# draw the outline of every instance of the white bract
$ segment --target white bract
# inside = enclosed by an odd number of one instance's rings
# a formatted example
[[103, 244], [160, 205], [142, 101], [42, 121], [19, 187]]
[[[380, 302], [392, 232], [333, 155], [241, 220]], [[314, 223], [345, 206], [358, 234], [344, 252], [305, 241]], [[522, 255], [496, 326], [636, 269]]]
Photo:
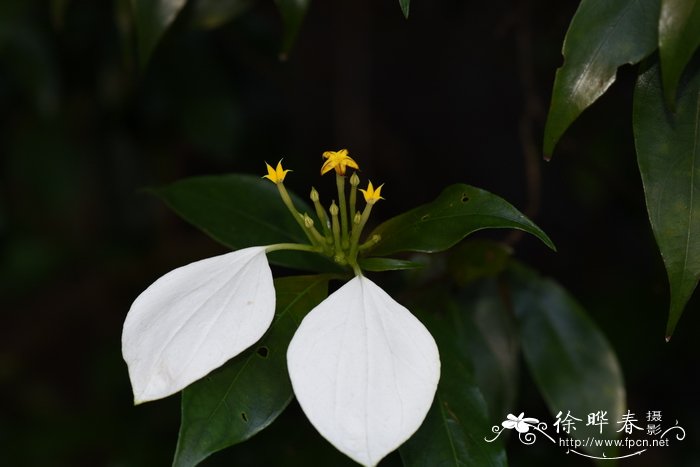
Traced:
[[275, 309], [275, 294], [272, 276], [263, 247], [252, 247], [195, 262], [176, 269], [159, 278], [135, 300], [125, 320], [122, 337], [122, 352], [128, 367], [136, 404], [162, 398], [175, 393], [201, 378], [260, 339], [272, 322]]
[[440, 364], [437, 346], [429, 332], [408, 310], [395, 301], [372, 281], [362, 276], [357, 276], [312, 310], [304, 319], [289, 345], [287, 356], [289, 373], [296, 397], [308, 418], [318, 431], [338, 449], [359, 463], [368, 466], [376, 465], [383, 457], [397, 448], [419, 428], [432, 403], [440, 375]]
[[[342, 265], [352, 267], [355, 277], [308, 313], [290, 343], [287, 354], [289, 373], [294, 391], [304, 412], [319, 432], [339, 450], [364, 466], [373, 466], [408, 439], [420, 426], [432, 403], [440, 375], [440, 361], [437, 347], [430, 333], [412, 314], [361, 273], [358, 263], [358, 253], [379, 241], [378, 234], [360, 245], [360, 236], [373, 205], [381, 199], [381, 186], [358, 190], [359, 179], [355, 173], [351, 179], [350, 202], [345, 201], [345, 171], [358, 166], [345, 150], [325, 152], [322, 172], [336, 171], [339, 205], [332, 204], [330, 220], [313, 189], [311, 194], [324, 234], [318, 233], [310, 216], [297, 211], [283, 184], [287, 172], [279, 162], [275, 169], [268, 165], [266, 178], [275, 183], [284, 202], [311, 244], [281, 244], [248, 248], [193, 263], [171, 271], [152, 284], [134, 302], [125, 320], [122, 338], [123, 356], [128, 365], [136, 404], [172, 395], [200, 379], [259, 340], [271, 324], [275, 310], [275, 292], [266, 253], [281, 249], [302, 250], [323, 254]], [[357, 190], [363, 194], [366, 204], [362, 212], [356, 209]]]

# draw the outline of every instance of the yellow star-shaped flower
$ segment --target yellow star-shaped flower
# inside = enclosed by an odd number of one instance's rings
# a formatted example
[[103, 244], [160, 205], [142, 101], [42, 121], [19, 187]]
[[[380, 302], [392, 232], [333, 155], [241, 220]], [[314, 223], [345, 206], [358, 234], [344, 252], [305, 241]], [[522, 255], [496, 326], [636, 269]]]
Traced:
[[385, 199], [381, 195], [381, 189], [383, 186], [383, 184], [376, 188], [375, 190], [371, 182], [368, 182], [368, 186], [366, 190], [364, 189], [360, 189], [364, 196], [366, 202], [372, 205], [376, 203], [379, 199]]
[[341, 176], [345, 175], [347, 167], [358, 169], [360, 168], [355, 161], [350, 157], [349, 157], [347, 149], [342, 149], [338, 151], [327, 151], [323, 153], [323, 157], [327, 159], [324, 163], [321, 169], [321, 175], [322, 175], [333, 169]]
[[276, 168], [274, 169], [270, 165], [266, 163], [268, 174], [262, 177], [271, 180], [274, 184], [279, 184], [283, 182], [286, 175], [290, 170], [288, 169], [286, 170], [282, 168], [281, 159], [278, 163]]

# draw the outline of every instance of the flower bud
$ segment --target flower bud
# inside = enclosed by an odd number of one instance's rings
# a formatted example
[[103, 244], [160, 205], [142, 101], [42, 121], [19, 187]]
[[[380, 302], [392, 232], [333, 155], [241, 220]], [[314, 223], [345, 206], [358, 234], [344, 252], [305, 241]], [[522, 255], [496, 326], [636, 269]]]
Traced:
[[339, 208], [338, 207], [335, 203], [335, 201], [333, 201], [329, 209], [331, 215], [336, 216], [337, 216], [339, 212]]
[[315, 203], [319, 201], [319, 195], [317, 191], [313, 186], [310, 193], [310, 199]]
[[359, 186], [360, 182], [360, 179], [356, 172], [353, 172], [352, 176], [350, 178], [350, 184], [354, 187], [355, 187]]

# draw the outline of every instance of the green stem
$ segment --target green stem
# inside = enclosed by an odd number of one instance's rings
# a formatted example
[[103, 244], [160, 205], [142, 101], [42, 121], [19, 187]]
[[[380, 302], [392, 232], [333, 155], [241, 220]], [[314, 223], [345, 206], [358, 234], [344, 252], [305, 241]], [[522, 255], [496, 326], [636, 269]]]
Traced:
[[359, 246], [359, 239], [362, 231], [370, 215], [373, 204], [368, 203], [365, 207], [360, 220], [359, 224], [353, 226], [352, 236], [350, 242], [351, 247], [349, 257], [352, 262], [356, 262], [357, 255]]
[[346, 249], [348, 246], [348, 240], [349, 236], [347, 212], [345, 189], [345, 177], [337, 173], [336, 174], [336, 183], [338, 192], [340, 212], [341, 235], [342, 245]]
[[287, 243], [282, 243], [278, 244], [275, 244], [265, 247], [265, 252], [268, 253], [281, 250], [287, 250], [304, 251], [320, 253], [321, 252], [321, 248], [314, 246], [305, 244]]
[[296, 209], [290, 196], [286, 189], [282, 183], [277, 183], [276, 185], [283, 201], [286, 206], [292, 215], [306, 235], [309, 240], [312, 244], [316, 245], [316, 241], [311, 233], [307, 229], [304, 224], [303, 217]]

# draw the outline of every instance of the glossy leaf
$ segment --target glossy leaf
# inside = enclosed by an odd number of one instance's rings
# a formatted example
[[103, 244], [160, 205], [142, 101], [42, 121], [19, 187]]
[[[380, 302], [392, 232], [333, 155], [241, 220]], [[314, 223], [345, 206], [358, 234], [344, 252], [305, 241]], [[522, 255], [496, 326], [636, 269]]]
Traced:
[[552, 155], [555, 145], [566, 130], [580, 114], [603, 94], [615, 80], [617, 68], [625, 64], [635, 64], [654, 51], [657, 46], [657, 31], [660, 5], [658, 0], [622, 0], [616, 1], [582, 0], [572, 20], [563, 44], [564, 64], [557, 70], [544, 134], [544, 152], [547, 158]]
[[291, 49], [295, 41], [308, 8], [310, 4], [310, 0], [275, 0], [275, 2], [284, 22], [284, 31], [281, 49], [281, 56], [284, 58]]
[[406, 19], [409, 17], [410, 4], [410, 0], [399, 0], [399, 3], [403, 14]]
[[493, 443], [484, 442], [484, 436], [491, 435], [491, 422], [487, 414], [486, 402], [474, 379], [469, 363], [469, 359], [460, 347], [464, 344], [448, 314], [439, 319], [433, 313], [420, 315], [437, 341], [440, 351], [442, 363], [442, 373], [435, 398], [426, 418], [418, 431], [399, 449], [405, 467], [425, 467], [440, 466], [469, 467], [507, 466], [505, 450], [500, 439]]
[[395, 270], [417, 269], [424, 266], [420, 263], [410, 261], [391, 258], [360, 258], [358, 262], [361, 269], [366, 271], [377, 272]]
[[[222, 244], [232, 249], [289, 242], [298, 243], [308, 243], [306, 236], [282, 202], [274, 184], [259, 177], [239, 174], [199, 177], [185, 179], [152, 191], [180, 216]], [[268, 257], [271, 263], [307, 270], [326, 272], [339, 271], [336, 265], [317, 255], [306, 253], [281, 251], [272, 253]], [[297, 209], [301, 212], [314, 213], [304, 201], [290, 193]]]
[[676, 90], [683, 71], [700, 44], [700, 2], [693, 0], [661, 0], [661, 11], [659, 23], [659, 53], [662, 71], [664, 93], [667, 103], [671, 109], [675, 109]]
[[380, 234], [381, 239], [375, 246], [369, 249], [368, 254], [375, 256], [383, 256], [402, 251], [437, 252], [450, 248], [470, 233], [487, 228], [510, 228], [522, 230], [535, 235], [549, 247], [555, 249], [554, 245], [546, 234], [531, 221], [505, 200], [484, 190], [463, 184], [456, 184], [446, 188], [437, 199], [382, 223], [367, 238]]
[[132, 6], [136, 21], [136, 28], [138, 39], [139, 56], [141, 65], [145, 66], [159, 41], [166, 30], [173, 22], [182, 8], [186, 5], [186, 0], [131, 0]]
[[[507, 275], [514, 309], [519, 324], [524, 356], [531, 373], [553, 416], [562, 411], [564, 417], [568, 412], [583, 421], [587, 421], [587, 414], [602, 411], [607, 412], [608, 425], [604, 425], [601, 437], [612, 438], [619, 436], [616, 423], [626, 408], [624, 381], [618, 361], [614, 351], [594, 322], [589, 318], [579, 304], [560, 286], [551, 280], [541, 278], [534, 272], [521, 266], [510, 268]], [[583, 439], [593, 434], [599, 436], [598, 427], [588, 427], [595, 432], [580, 429], [571, 431], [572, 436]], [[603, 452], [590, 449], [590, 452], [600, 456]]]
[[666, 335], [670, 337], [700, 278], [700, 174], [700, 67], [696, 61], [689, 69], [689, 81], [679, 91], [675, 113], [671, 114], [665, 109], [659, 66], [653, 66], [639, 76], [635, 92], [633, 113], [635, 141], [639, 166], [644, 188], [650, 222], [668, 274], [670, 286], [670, 309]]
[[193, 466], [213, 453], [249, 438], [272, 423], [292, 399], [293, 395], [287, 372], [286, 352], [289, 342], [305, 314], [323, 300], [327, 294], [327, 279], [322, 276], [276, 278], [277, 310], [275, 320], [267, 333], [252, 349], [228, 362], [220, 369], [185, 389], [182, 398], [182, 420], [177, 448], [173, 465], [177, 467]]
[[250, 8], [255, 0], [195, 0], [192, 9], [192, 13], [193, 21], [196, 26], [208, 29], [216, 28], [235, 18]]

